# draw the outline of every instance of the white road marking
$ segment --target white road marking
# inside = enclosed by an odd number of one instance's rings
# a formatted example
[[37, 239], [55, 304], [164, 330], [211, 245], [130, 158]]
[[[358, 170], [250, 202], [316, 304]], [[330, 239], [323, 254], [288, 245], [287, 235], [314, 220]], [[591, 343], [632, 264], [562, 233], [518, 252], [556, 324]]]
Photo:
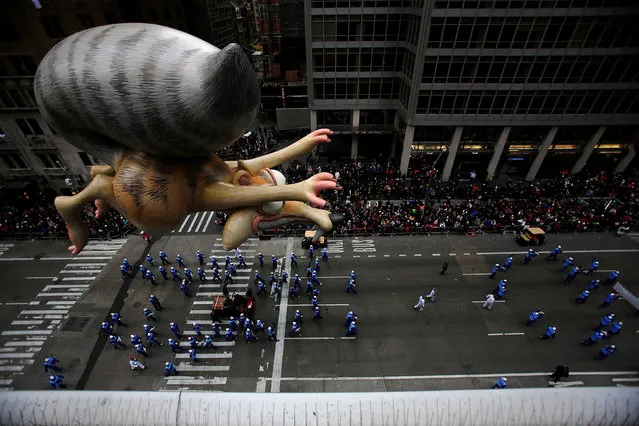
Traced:
[[639, 377], [634, 377], [636, 378], [613, 378], [612, 381], [615, 382], [639, 382]]
[[62, 270], [58, 273], [67, 274], [99, 274], [101, 271], [101, 269], [83, 270], [72, 270], [68, 269], [66, 270]]
[[503, 336], [504, 333], [488, 333], [488, 336]]
[[553, 382], [549, 382], [549, 386], [553, 387], [554, 388], [560, 388], [578, 386], [584, 385], [584, 381], [574, 381], [570, 382], [559, 382], [555, 383]]
[[458, 254], [454, 253], [450, 253], [447, 255], [451, 256], [455, 256]]
[[[222, 353], [202, 354], [198, 353], [197, 356], [198, 358], [203, 359], [225, 359], [232, 358], [232, 353], [230, 352], [226, 352]], [[176, 354], [176, 359], [186, 359], [190, 358], [188, 353], [183, 353], [185, 354]]]
[[178, 232], [182, 232], [183, 229], [186, 225], [187, 224], [190, 217], [190, 215], [187, 215], [178, 231]]
[[23, 305], [27, 305], [30, 303], [26, 302], [7, 302], [3, 304], [6, 305], [11, 306], [15, 305], [16, 306]]
[[[320, 303], [320, 308], [323, 307], [346, 307], [351, 306], [348, 304], [334, 304], [326, 303], [328, 304]], [[310, 307], [314, 305], [310, 304], [290, 304], [287, 306], [292, 307]]]
[[32, 358], [34, 355], [34, 353], [0, 353], [0, 359], [6, 359], [25, 358]]
[[20, 315], [27, 315], [46, 314], [55, 314], [68, 313], [68, 309], [67, 311], [53, 310], [27, 310], [20, 312], [19, 316]]
[[[482, 304], [485, 303], [485, 300], [482, 300], [478, 301], [472, 301], [472, 303]], [[494, 300], [493, 303], [506, 303], [506, 301], [504, 300]]]
[[414, 257], [420, 257], [423, 255], [421, 254], [414, 254]]
[[19, 372], [23, 370], [25, 366], [21, 365], [19, 366], [0, 366], [0, 372]]
[[231, 366], [220, 366], [198, 365], [197, 363], [191, 364], [184, 363], [180, 363], [176, 365], [178, 372], [187, 371], [207, 371], [211, 372], [218, 371], [229, 371]]
[[94, 256], [101, 255], [103, 260], [104, 256], [115, 256], [117, 253], [117, 251], [86, 251], [84, 250], [76, 256], [83, 257], [85, 258], [82, 260], [86, 259], [86, 256]]
[[12, 320], [11, 325], [34, 325], [41, 324], [45, 321], [41, 320], [16, 320], [18, 321], [13, 321]]
[[73, 289], [77, 288], [83, 291], [91, 286], [91, 284], [64, 284], [62, 285], [48, 285], [44, 287], [43, 292], [45, 292], [52, 289], [61, 289], [66, 288]]
[[[476, 374], [440, 375], [425, 375], [403, 376], [353, 376], [331, 377], [282, 377], [281, 381], [349, 381], [394, 380], [422, 380], [445, 379], [491, 378], [506, 377], [541, 377], [548, 376], [549, 372], [532, 372], [530, 373], [518, 373]], [[602, 372], [598, 371], [590, 372], [574, 372], [570, 371], [571, 376], [598, 376], [621, 375], [637, 374], [639, 372], [633, 371], [616, 371]]]
[[107, 263], [71, 263], [66, 265], [65, 264], [65, 268], [86, 267], [103, 267], [107, 265]]
[[488, 336], [521, 336], [525, 335], [525, 333], [517, 332], [510, 332], [508, 333], [488, 333]]
[[465, 252], [464, 255], [466, 256], [470, 256], [471, 254], [472, 253]]
[[[227, 381], [227, 377], [217, 377], [213, 378], [197, 377], [188, 377], [190, 378], [182, 377], [177, 377], [174, 376], [170, 377], [164, 377], [167, 381], [167, 385], [225, 385]], [[180, 369], [177, 370], [180, 371]]]
[[355, 337], [285, 337], [286, 340], [354, 340], [357, 338]]
[[210, 213], [208, 212], [204, 212], [201, 217], [199, 222], [194, 232], [199, 232], [201, 226], [204, 220], [207, 216], [207, 213]]
[[[601, 249], [597, 250], [566, 250], [561, 253], [572, 253], [576, 254], [583, 253], [632, 253], [639, 252], [639, 249]], [[479, 256], [492, 255], [524, 255], [528, 252], [523, 251], [521, 252], [479, 252], [475, 254]], [[547, 254], [551, 253], [551, 251], [539, 251], [538, 254]]]
[[[289, 284], [285, 283], [282, 288], [276, 335], [281, 337], [276, 340], [274, 357], [273, 362], [272, 382], [270, 391], [273, 393], [280, 393], [280, 381], [282, 374], [283, 365], [284, 347], [285, 339], [282, 337], [286, 331], [287, 319]], [[293, 249], [293, 238], [289, 236], [285, 253], [292, 253]], [[290, 277], [291, 267], [290, 262], [286, 262], [285, 271]]]
[[336, 255], [332, 257], [336, 258], [340, 258], [343, 256], [339, 255]]
[[377, 256], [375, 255], [368, 255], [369, 258], [374, 258]]
[[[215, 340], [214, 345], [220, 347], [226, 347], [235, 346], [236, 341], [216, 341]], [[189, 342], [180, 342], [179, 345], [181, 347], [187, 347], [191, 348]]]
[[191, 224], [187, 230], [187, 232], [191, 232], [192, 229], [195, 224], [200, 213], [201, 212], [196, 212], [191, 223]]
[[390, 255], [386, 254], [385, 253], [384, 257], [390, 257]]
[[208, 297], [221, 296], [224, 294], [220, 292], [198, 292], [196, 295], [196, 297]]
[[32, 258], [6, 258], [0, 257], [0, 261], [20, 261], [35, 260], [31, 257]]
[[0, 348], [0, 352], [2, 353], [13, 352], [14, 352], [18, 349], [15, 347], [2, 347], [4, 348]]
[[[216, 283], [218, 284], [199, 284], [198, 289], [207, 288], [218, 288], [218, 289], [222, 287], [222, 284]], [[249, 285], [247, 284], [229, 284], [226, 286], [230, 289], [235, 288], [245, 288]]]
[[71, 296], [75, 296], [79, 297], [83, 295], [85, 293], [72, 293], [68, 292], [70, 293], [38, 293], [36, 297], [58, 297]]
[[104, 260], [104, 256], [99, 256], [101, 257], [81, 257], [83, 258], [75, 257], [45, 257], [38, 260], [55, 261], [76, 261], [97, 260]]
[[24, 341], [8, 342], [3, 346], [16, 346], [14, 347], [23, 346], [29, 347], [32, 346], [40, 346], [45, 343], [44, 339], [39, 341]]
[[204, 228], [202, 229], [202, 233], [206, 232], [211, 221], [215, 213], [213, 212], [212, 211], [208, 218], [207, 222], [205, 224]]
[[358, 258], [361, 256], [359, 255], [353, 255], [353, 258]]
[[[194, 305], [207, 305], [212, 304], [212, 300], [206, 300], [200, 301], [196, 300], [191, 303]], [[205, 311], [208, 313], [210, 313], [210, 311]], [[220, 294], [221, 296], [221, 293]]]
[[0, 379], [0, 386], [8, 386], [12, 384], [13, 383], [13, 379]]
[[67, 278], [63, 278], [62, 281], [94, 281], [95, 279], [95, 277], [65, 277]]
[[399, 257], [406, 257], [406, 254], [399, 254]]
[[16, 336], [21, 335], [37, 335], [50, 334], [53, 332], [50, 330], [9, 330], [1, 332], [1, 335], [6, 336], [12, 335]]
[[194, 309], [190, 311], [190, 314], [193, 315], [203, 314], [210, 315], [210, 310], [198, 310]]
[[57, 277], [24, 277], [28, 280], [41, 280], [39, 279], [50, 280], [54, 279]]
[[[76, 301], [74, 300], [66, 300], [62, 301], [48, 301], [47, 300], [46, 305], [71, 305], [75, 304]], [[57, 309], [56, 307], [55, 309]]]
[[439, 257], [442, 255], [439, 253], [433, 253], [432, 256], [435, 257]]

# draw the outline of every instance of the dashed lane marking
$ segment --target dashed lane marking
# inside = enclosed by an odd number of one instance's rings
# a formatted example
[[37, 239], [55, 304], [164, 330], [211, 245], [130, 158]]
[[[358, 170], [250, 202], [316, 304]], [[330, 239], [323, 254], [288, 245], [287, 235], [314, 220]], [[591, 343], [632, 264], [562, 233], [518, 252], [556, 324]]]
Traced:
[[[497, 300], [493, 301], [493, 303], [506, 303], [506, 301], [504, 300]], [[481, 304], [485, 303], [485, 301], [472, 301], [472, 303]]]
[[354, 340], [357, 338], [355, 337], [285, 337], [286, 340]]
[[421, 254], [414, 254], [415, 257], [420, 257], [423, 255]]
[[[630, 253], [639, 252], [639, 249], [600, 249], [598, 250], [565, 250], [561, 253], [577, 253], [575, 254], [584, 253]], [[478, 252], [475, 254], [479, 256], [492, 255], [524, 255], [528, 252], [523, 251], [521, 252]], [[551, 253], [551, 251], [539, 251], [538, 254], [547, 254]]]
[[489, 333], [486, 335], [491, 336], [521, 336], [525, 335], [525, 333], [513, 332], [511, 333]]
[[399, 257], [406, 257], [406, 254], [399, 254]]
[[636, 378], [613, 378], [612, 381], [615, 382], [639, 382], [639, 377], [634, 377]]
[[57, 277], [25, 277], [25, 279], [30, 280], [52, 280], [56, 278]]
[[432, 256], [435, 257], [439, 257], [442, 255], [439, 253], [432, 253]]

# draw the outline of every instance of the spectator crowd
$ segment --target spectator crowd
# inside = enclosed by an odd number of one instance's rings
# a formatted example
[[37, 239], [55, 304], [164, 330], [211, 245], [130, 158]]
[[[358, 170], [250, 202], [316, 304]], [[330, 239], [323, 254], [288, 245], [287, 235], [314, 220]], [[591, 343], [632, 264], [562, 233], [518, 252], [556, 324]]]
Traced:
[[[483, 182], [472, 179], [443, 182], [437, 179], [437, 172], [427, 167], [417, 168], [402, 176], [395, 163], [350, 161], [328, 164], [294, 162], [284, 172], [289, 183], [298, 182], [320, 172], [329, 172], [335, 175], [344, 190], [327, 192], [322, 195], [331, 205], [331, 211], [344, 214], [347, 219], [334, 230], [339, 234], [375, 234], [447, 231], [475, 233], [519, 230], [526, 226], [539, 226], [547, 232], [572, 231], [616, 231], [621, 228], [635, 228], [639, 217], [639, 185], [636, 179], [607, 173], [570, 175], [565, 171], [559, 173], [555, 180], [532, 182], [521, 181]], [[31, 197], [25, 193], [17, 197], [3, 196], [0, 202], [0, 237], [18, 234], [33, 237], [66, 238], [65, 224], [53, 206], [53, 198], [41, 193]], [[258, 157], [277, 148], [278, 129], [273, 126], [249, 133], [217, 154], [224, 160]], [[107, 238], [128, 232], [133, 227], [120, 214], [112, 210], [104, 219], [96, 220], [94, 208], [88, 206], [82, 214], [89, 226], [91, 237]], [[279, 228], [273, 231], [304, 230], [309, 225], [301, 224]], [[218, 212], [216, 223], [220, 228], [225, 224], [226, 215]]]

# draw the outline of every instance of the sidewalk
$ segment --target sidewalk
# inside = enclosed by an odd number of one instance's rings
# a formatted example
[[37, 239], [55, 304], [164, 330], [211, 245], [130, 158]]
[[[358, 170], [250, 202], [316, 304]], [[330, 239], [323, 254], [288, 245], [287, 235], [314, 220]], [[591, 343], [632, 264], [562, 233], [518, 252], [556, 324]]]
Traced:
[[120, 311], [133, 278], [122, 280], [119, 274], [110, 273], [123, 258], [127, 257], [132, 265], [139, 265], [143, 262], [147, 252], [146, 243], [139, 238], [130, 238], [122, 248], [120, 253], [103, 268], [107, 276], [97, 278], [84, 297], [69, 311], [68, 316], [55, 331], [42, 347], [41, 357], [23, 370], [23, 375], [14, 380], [14, 389], [19, 390], [39, 390], [50, 389], [43, 371], [43, 357], [49, 354], [54, 355], [61, 363], [65, 383], [69, 389], [83, 389], [89, 374], [106, 341], [106, 336], [100, 333], [100, 323], [108, 319], [110, 312]]

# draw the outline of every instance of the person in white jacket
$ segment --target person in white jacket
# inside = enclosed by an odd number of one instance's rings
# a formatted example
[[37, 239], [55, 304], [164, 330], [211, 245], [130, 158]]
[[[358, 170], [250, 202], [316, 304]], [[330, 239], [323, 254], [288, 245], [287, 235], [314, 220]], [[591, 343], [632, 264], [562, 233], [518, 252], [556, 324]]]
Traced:
[[494, 295], [492, 293], [486, 295], [486, 300], [482, 307], [491, 310], [495, 299]]
[[418, 302], [417, 303], [414, 307], [414, 309], [418, 309], [421, 311], [423, 311], [424, 310], [425, 300], [423, 297], [424, 296], [419, 296]]
[[431, 300], [431, 302], [435, 302], [437, 290], [436, 288], [433, 288], [430, 293], [426, 296], [426, 298]]
[[135, 357], [133, 356], [131, 356], [129, 361], [131, 370], [135, 370], [138, 369], [143, 370], [146, 368], [145, 367], [141, 362], [137, 361]]

